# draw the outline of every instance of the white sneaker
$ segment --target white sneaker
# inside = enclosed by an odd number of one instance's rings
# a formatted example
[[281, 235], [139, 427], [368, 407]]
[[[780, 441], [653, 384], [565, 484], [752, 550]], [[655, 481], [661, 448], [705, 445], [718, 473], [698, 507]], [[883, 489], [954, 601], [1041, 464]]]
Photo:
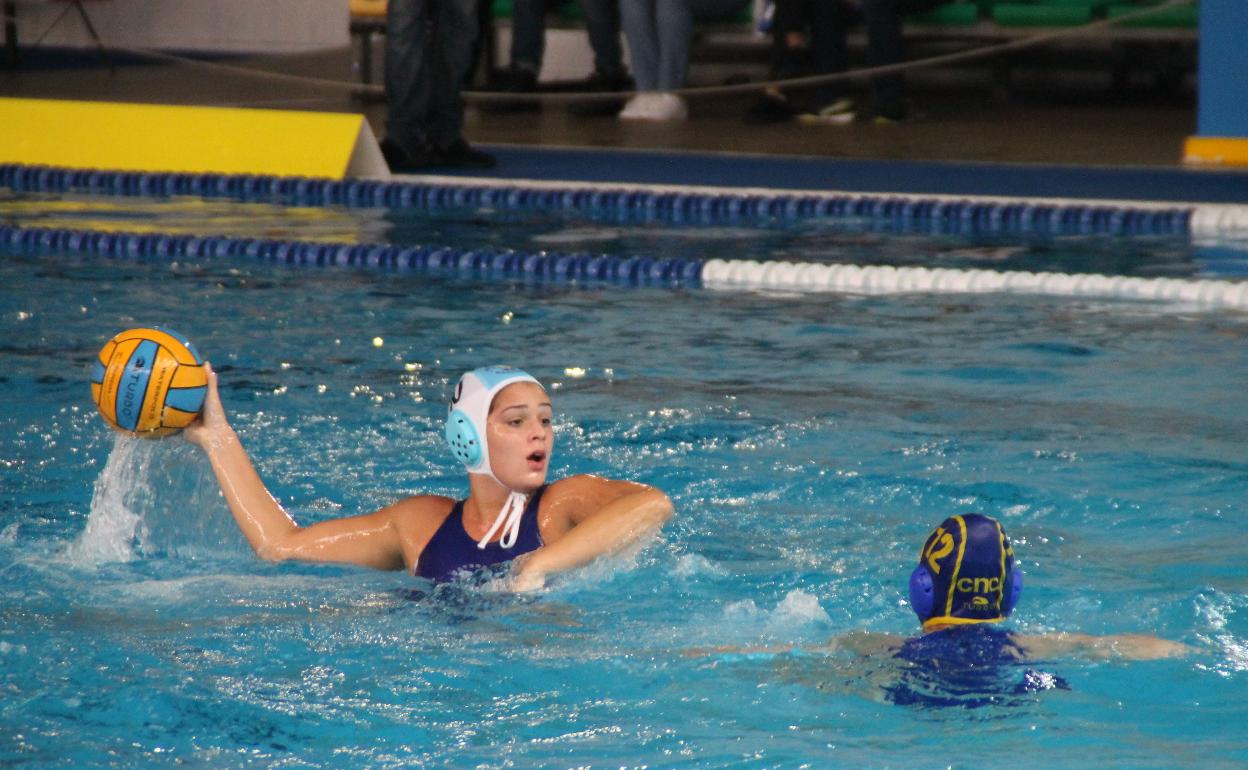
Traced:
[[619, 114], [619, 118], [623, 120], [652, 121], [658, 122], [671, 121], [684, 121], [688, 115], [687, 108], [683, 99], [672, 93], [647, 91], [639, 93], [629, 100]]
[[646, 105], [653, 92], [639, 92], [628, 100], [617, 116], [622, 120], [644, 120], [647, 110]]
[[853, 123], [856, 118], [855, 106], [853, 100], [846, 98], [841, 98], [813, 113], [805, 113], [798, 115], [798, 121], [805, 124], [846, 125]]
[[662, 121], [685, 121], [688, 116], [688, 110], [685, 102], [679, 95], [663, 92], [656, 94], [654, 110], [652, 119]]

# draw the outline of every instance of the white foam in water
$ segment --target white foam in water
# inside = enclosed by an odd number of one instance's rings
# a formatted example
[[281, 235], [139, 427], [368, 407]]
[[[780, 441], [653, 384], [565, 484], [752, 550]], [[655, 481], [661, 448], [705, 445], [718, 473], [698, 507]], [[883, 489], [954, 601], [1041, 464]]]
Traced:
[[789, 592], [772, 613], [769, 625], [778, 625], [784, 627], [830, 622], [830, 618], [815, 596], [798, 589]]
[[722, 576], [727, 574], [726, 570], [715, 564], [705, 557], [698, 554], [684, 554], [679, 557], [672, 568], [672, 575], [679, 577], [691, 577], [702, 575]]
[[78, 564], [95, 564], [134, 560], [135, 547], [142, 516], [140, 508], [144, 499], [150, 499], [153, 493], [149, 472], [157, 442], [133, 438], [119, 433], [105, 466], [96, 481], [86, 528], [82, 534], [66, 551], [71, 562]]
[[762, 610], [751, 600], [745, 600], [728, 604], [724, 609], [725, 619], [735, 624], [750, 625], [761, 624], [766, 631], [771, 633], [798, 629], [814, 624], [831, 623], [830, 618], [815, 596], [799, 589], [794, 589], [771, 611]]

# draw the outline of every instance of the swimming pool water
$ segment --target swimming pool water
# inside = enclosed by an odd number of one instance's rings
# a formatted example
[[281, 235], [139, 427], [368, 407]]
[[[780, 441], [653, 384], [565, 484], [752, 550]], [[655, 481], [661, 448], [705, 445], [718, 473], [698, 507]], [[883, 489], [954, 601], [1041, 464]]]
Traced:
[[[0, 762], [13, 767], [987, 767], [1240, 767], [1248, 757], [1242, 689], [1248, 666], [1248, 545], [1242, 535], [1248, 429], [1248, 316], [1181, 312], [1140, 303], [1005, 296], [798, 296], [701, 290], [617, 290], [223, 260], [178, 263], [9, 255], [0, 260], [0, 482], [0, 570], [7, 588], [0, 602]], [[164, 323], [188, 335], [221, 372], [227, 410], [274, 493], [302, 522], [371, 509], [416, 491], [462, 495], [465, 481], [439, 439], [448, 386], [463, 370], [494, 361], [524, 366], [551, 386], [557, 413], [553, 476], [589, 471], [644, 481], [668, 491], [678, 512], [659, 537], [634, 554], [555, 579], [542, 593], [516, 598], [489, 585], [433, 588], [401, 573], [259, 562], [236, 532], [201, 456], [182, 440], [119, 440], [91, 409], [86, 365], [106, 339], [124, 327]], [[1044, 661], [1040, 667], [1070, 684], [975, 708], [898, 706], [882, 696], [896, 669], [843, 652], [747, 656], [695, 652], [716, 645], [812, 644], [856, 630], [914, 634], [904, 586], [924, 536], [948, 514], [970, 509], [1001, 517], [1023, 563], [1028, 586], [1010, 626], [1026, 632], [1153, 633], [1198, 647], [1189, 659], [1153, 662]], [[811, 227], [808, 248], [857, 237], [854, 249], [886, 259], [967, 249], [964, 240]], [[1186, 245], [1167, 242], [1155, 251], [1136, 243], [1144, 268], [1110, 245], [1103, 252], [1139, 270], [1203, 270]], [[520, 223], [477, 223], [479, 238], [557, 238], [606, 223]], [[709, 252], [749, 237], [654, 237]], [[1071, 264], [1099, 264], [1095, 239], [1064, 243]], [[375, 226], [322, 215], [334, 237], [358, 238]], [[1043, 263], [1043, 243], [1007, 247]], [[275, 211], [277, 231], [301, 215]]]

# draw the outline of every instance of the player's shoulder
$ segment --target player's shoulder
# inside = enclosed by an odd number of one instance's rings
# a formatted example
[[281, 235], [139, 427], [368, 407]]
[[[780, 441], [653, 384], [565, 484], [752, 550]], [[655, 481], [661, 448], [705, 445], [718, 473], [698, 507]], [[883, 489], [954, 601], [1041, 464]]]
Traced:
[[414, 495], [399, 500], [378, 512], [390, 518], [397, 520], [435, 520], [440, 521], [446, 517], [456, 503], [454, 499], [440, 495]]

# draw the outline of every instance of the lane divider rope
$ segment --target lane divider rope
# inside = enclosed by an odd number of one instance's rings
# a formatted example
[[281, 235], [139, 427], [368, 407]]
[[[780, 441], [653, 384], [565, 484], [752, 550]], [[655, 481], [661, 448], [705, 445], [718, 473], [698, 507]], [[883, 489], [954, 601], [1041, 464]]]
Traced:
[[472, 207], [505, 210], [573, 211], [643, 221], [657, 220], [711, 224], [814, 219], [861, 219], [899, 230], [971, 234], [980, 232], [1133, 235], [1211, 235], [1248, 232], [1248, 206], [1169, 204], [1138, 202], [1037, 199], [979, 196], [943, 196], [696, 187], [517, 182], [434, 177], [399, 180], [355, 179], [339, 180], [301, 177], [84, 170], [0, 163], [0, 186], [18, 193], [68, 193], [140, 197], [192, 196], [289, 205], [437, 209]]
[[446, 246], [399, 246], [383, 244], [348, 244], [233, 237], [97, 231], [61, 228], [32, 228], [0, 225], [0, 249], [30, 256], [71, 255], [129, 259], [182, 259], [249, 258], [265, 262], [308, 265], [368, 267], [398, 269], [476, 277], [525, 278], [572, 282], [576, 281], [671, 287], [696, 286], [704, 261], [673, 258], [663, 259], [487, 249], [462, 249]]
[[796, 293], [827, 292], [854, 294], [945, 294], [1000, 293], [1149, 301], [1205, 310], [1230, 309], [1248, 310], [1248, 281], [1161, 279], [1105, 275], [950, 269], [733, 260], [661, 259], [483, 249], [467, 250], [444, 246], [353, 245], [246, 238], [114, 232], [0, 225], [0, 251], [36, 256], [66, 254], [124, 259], [175, 259], [250, 258], [266, 262], [383, 268], [478, 278], [520, 279], [559, 283], [605, 283], [621, 285], [730, 290], [765, 290]]
[[1147, 301], [1173, 303], [1196, 309], [1248, 309], [1248, 281], [1203, 280], [1013, 271], [804, 263], [762, 262], [743, 260], [709, 260], [700, 275], [702, 287], [710, 289], [763, 289], [776, 291], [825, 292], [869, 295], [909, 293], [924, 294], [967, 294], [1006, 293], [1048, 296]]

